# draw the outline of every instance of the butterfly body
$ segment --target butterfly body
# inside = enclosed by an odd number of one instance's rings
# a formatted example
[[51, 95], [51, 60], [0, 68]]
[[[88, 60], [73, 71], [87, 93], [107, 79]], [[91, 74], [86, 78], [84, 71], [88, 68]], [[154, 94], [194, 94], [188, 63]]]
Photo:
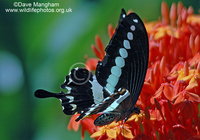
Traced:
[[125, 11], [122, 9], [118, 25], [114, 34], [108, 45], [105, 50], [106, 54], [103, 60], [98, 63], [96, 70], [95, 75], [85, 69], [81, 68], [76, 68], [71, 70], [70, 74], [66, 76], [65, 81], [60, 88], [67, 89], [67, 93], [61, 92], [57, 94], [48, 92], [44, 90], [37, 90], [35, 93], [36, 97], [42, 98], [49, 97], [55, 97], [61, 100], [61, 104], [63, 108], [64, 113], [68, 115], [72, 115], [76, 113], [81, 113], [76, 120], [77, 121], [90, 115], [97, 114], [101, 114], [94, 122], [95, 125], [100, 126], [104, 125], [109, 124], [114, 121], [118, 122], [119, 121], [124, 119], [127, 120], [132, 114], [141, 112], [135, 106], [136, 102], [140, 94], [144, 81], [148, 64], [148, 56], [149, 52], [148, 43], [148, 37], [143, 23], [137, 14], [133, 13], [126, 15]]

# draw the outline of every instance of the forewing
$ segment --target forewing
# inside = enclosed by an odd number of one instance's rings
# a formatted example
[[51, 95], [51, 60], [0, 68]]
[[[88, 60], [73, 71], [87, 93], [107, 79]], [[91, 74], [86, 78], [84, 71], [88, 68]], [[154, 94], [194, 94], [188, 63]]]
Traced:
[[103, 60], [99, 62], [97, 66], [96, 73], [97, 80], [111, 95], [115, 92], [120, 88], [124, 88], [130, 90], [132, 100], [132, 104], [136, 105], [135, 104], [141, 91], [146, 73], [148, 62], [148, 54], [149, 50], [148, 43], [148, 38], [145, 27], [142, 21], [137, 14], [133, 13], [126, 15], [124, 9], [122, 11], [119, 22], [115, 32], [113, 36], [105, 50], [106, 54]]

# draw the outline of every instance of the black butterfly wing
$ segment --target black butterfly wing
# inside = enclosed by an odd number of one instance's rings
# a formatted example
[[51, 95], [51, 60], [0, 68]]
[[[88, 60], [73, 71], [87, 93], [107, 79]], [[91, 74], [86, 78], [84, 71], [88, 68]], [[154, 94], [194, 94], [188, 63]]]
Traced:
[[[116, 122], [120, 120], [129, 118], [133, 113], [139, 113], [139, 109], [135, 108], [136, 102], [140, 94], [144, 81], [148, 64], [148, 57], [149, 51], [148, 38], [146, 30], [144, 25], [142, 21], [137, 14], [133, 13], [127, 15], [123, 9], [122, 10], [119, 22], [115, 32], [113, 36], [105, 50], [106, 54], [103, 60], [98, 63], [96, 71], [96, 76], [97, 80], [104, 89], [106, 91], [111, 95], [106, 98], [99, 104], [92, 106], [81, 113], [77, 120], [84, 118], [85, 116], [100, 113], [104, 113], [95, 120], [95, 125], [104, 125], [109, 123], [115, 120]], [[127, 90], [121, 90], [125, 88]]]
[[64, 82], [61, 86], [62, 89], [66, 89], [67, 93], [62, 92], [58, 93], [54, 93], [44, 90], [40, 89], [36, 91], [35, 92], [35, 96], [39, 98], [43, 98], [54, 97], [59, 99], [63, 108], [63, 112], [67, 115], [72, 115], [76, 113], [80, 113], [94, 104], [98, 104], [106, 97], [107, 97], [106, 93], [103, 92], [103, 88], [97, 81], [95, 75], [83, 68], [74, 68], [76, 69], [72, 69], [70, 73], [66, 77]]
[[115, 92], [120, 88], [124, 88], [128, 90], [131, 95], [132, 105], [134, 106], [140, 94], [144, 81], [148, 64], [148, 57], [149, 51], [148, 38], [146, 30], [144, 25], [142, 21], [137, 14], [133, 13], [126, 15], [125, 11], [122, 8], [122, 11], [118, 25], [115, 32], [106, 49], [106, 54], [103, 60], [98, 63], [96, 71], [96, 77], [98, 82], [111, 94]]

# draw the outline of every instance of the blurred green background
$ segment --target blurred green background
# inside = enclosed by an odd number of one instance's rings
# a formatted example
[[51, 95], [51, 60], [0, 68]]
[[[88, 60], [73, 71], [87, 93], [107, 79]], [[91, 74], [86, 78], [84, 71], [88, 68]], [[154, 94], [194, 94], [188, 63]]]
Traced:
[[[4, 8], [14, 8], [13, 4], [14, 0], [1, 0], [0, 5], [1, 10], [0, 15], [0, 139], [3, 140], [53, 140], [76, 139], [81, 139], [81, 132], [68, 131], [67, 127], [70, 117], [64, 114], [59, 100], [53, 99], [40, 100], [34, 97], [34, 91], [39, 88], [47, 89], [56, 92], [60, 92], [60, 87], [69, 71], [69, 69], [75, 62], [85, 62], [84, 56], [95, 57], [90, 46], [95, 43], [94, 36], [99, 34], [105, 46], [109, 40], [107, 29], [108, 24], [111, 23], [116, 27], [122, 7], [127, 11], [131, 9], [140, 15], [141, 18], [149, 21], [156, 20], [160, 17], [160, 10], [161, 0], [128, 0], [124, 1], [108, 0], [60, 0], [54, 1], [50, 0], [46, 1], [43, 0], [39, 2], [58, 2], [60, 8], [71, 8], [72, 12], [63, 14], [59, 13], [6, 13]], [[200, 0], [184, 0], [183, 3], [187, 8], [190, 4], [195, 10], [196, 14], [200, 5]], [[170, 6], [172, 2], [178, 2], [178, 1], [168, 0], [167, 2]], [[35, 2], [33, 1], [25, 0], [20, 2]], [[85, 139], [90, 139], [87, 133]]]

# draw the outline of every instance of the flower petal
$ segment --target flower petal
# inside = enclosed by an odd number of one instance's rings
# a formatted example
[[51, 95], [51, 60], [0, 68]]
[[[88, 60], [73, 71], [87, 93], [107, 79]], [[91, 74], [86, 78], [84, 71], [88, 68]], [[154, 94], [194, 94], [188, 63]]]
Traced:
[[187, 130], [183, 125], [179, 124], [175, 125], [174, 124], [172, 131], [177, 137], [179, 139], [186, 139], [190, 137], [191, 135], [190, 131]]
[[94, 123], [93, 119], [89, 118], [86, 118], [80, 121], [80, 122], [82, 126], [82, 128], [87, 130], [91, 135], [96, 127], [94, 124]]
[[175, 95], [173, 88], [168, 84], [165, 84], [164, 87], [164, 91], [163, 92], [166, 98], [170, 100], [171, 102], [173, 99], [173, 98]]
[[104, 57], [105, 55], [104, 47], [102, 42], [99, 36], [97, 34], [95, 37], [96, 44], [100, 51], [102, 56]]
[[68, 125], [68, 130], [71, 130], [73, 128], [74, 131], [78, 131], [80, 123], [80, 121], [78, 122], [75, 121], [77, 117], [79, 114], [74, 115], [72, 116]]
[[129, 128], [123, 129], [122, 127], [121, 133], [123, 136], [129, 139], [132, 139], [133, 137], [131, 130], [127, 129]]
[[117, 133], [115, 129], [106, 129], [106, 133], [108, 136], [108, 137], [112, 138], [116, 138], [117, 137]]
[[91, 47], [96, 56], [101, 60], [103, 59], [103, 57], [98, 49], [93, 45], [91, 45]]
[[189, 100], [194, 101], [200, 103], [200, 98], [197, 94], [189, 92], [187, 92], [185, 93], [189, 96]]
[[108, 33], [110, 38], [112, 38], [113, 34], [114, 34], [114, 30], [112, 25], [110, 23], [108, 26]]
[[143, 118], [143, 114], [139, 114], [135, 119], [135, 123], [138, 125], [140, 125], [142, 122]]
[[118, 126], [120, 124], [117, 122], [113, 121], [111, 124], [107, 125], [107, 127], [112, 128]]
[[194, 111], [193, 108], [192, 103], [188, 101], [184, 101], [183, 105], [180, 111], [184, 118], [185, 119], [190, 119], [192, 117], [194, 112], [192, 111]]
[[151, 140], [151, 138], [145, 134], [143, 133], [139, 133], [141, 134], [136, 135], [134, 139], [135, 140]]
[[98, 64], [99, 59], [93, 58], [91, 58], [87, 60], [86, 63], [86, 69], [90, 71], [96, 70], [97, 62]]
[[105, 130], [103, 129], [100, 130], [92, 134], [90, 137], [93, 138], [101, 136], [105, 133]]

